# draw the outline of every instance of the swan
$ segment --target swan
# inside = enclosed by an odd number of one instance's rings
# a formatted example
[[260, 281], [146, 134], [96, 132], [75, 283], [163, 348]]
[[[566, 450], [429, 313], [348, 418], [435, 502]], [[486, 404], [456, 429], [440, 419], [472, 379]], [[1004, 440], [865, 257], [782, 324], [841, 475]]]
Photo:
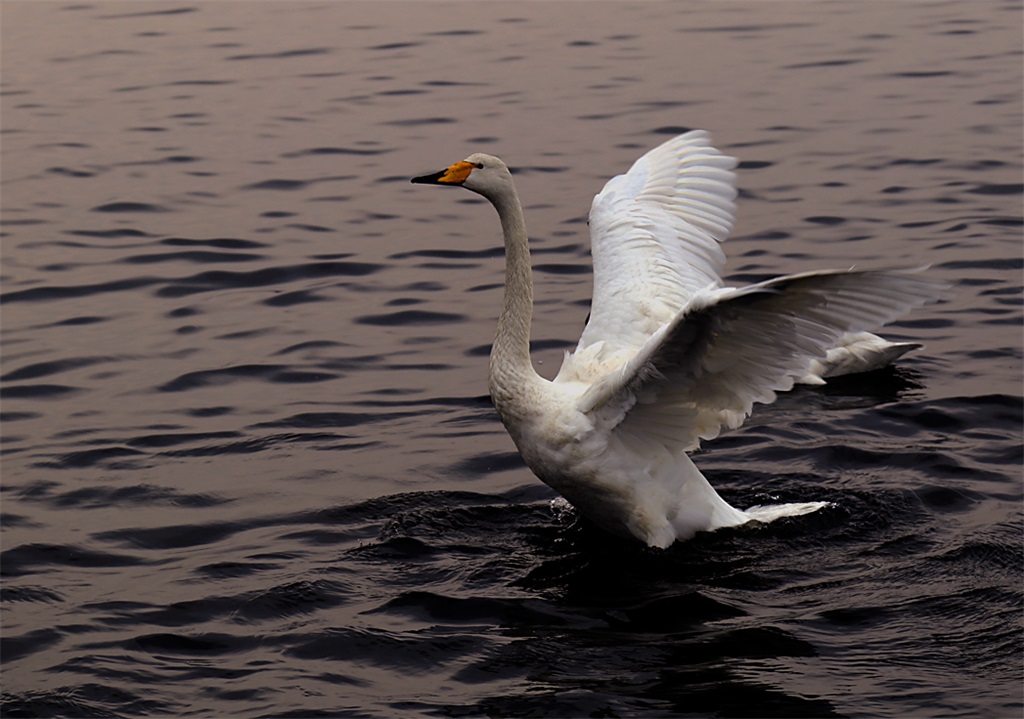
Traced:
[[762, 506], [741, 510], [723, 500], [688, 456], [700, 443], [741, 425], [756, 403], [769, 403], [797, 382], [821, 384], [827, 376], [880, 368], [919, 344], [887, 342], [870, 331], [940, 296], [941, 286], [917, 274], [923, 269], [829, 270], [784, 276], [743, 287], [726, 287], [721, 277], [726, 258], [720, 245], [734, 226], [735, 160], [712, 147], [708, 132], [696, 130], [675, 137], [640, 157], [625, 174], [612, 178], [594, 199], [589, 216], [594, 274], [591, 313], [574, 352], [567, 352], [557, 376], [549, 382], [534, 370], [528, 350], [533, 308], [532, 266], [524, 217], [510, 170], [500, 158], [476, 152], [439, 172], [411, 179], [413, 183], [463, 187], [485, 197], [496, 209], [503, 233], [506, 263], [504, 297], [489, 363], [489, 390], [496, 411], [529, 468], [587, 518], [609, 532], [662, 549], [704, 531], [813, 512], [828, 503], [816, 502]]

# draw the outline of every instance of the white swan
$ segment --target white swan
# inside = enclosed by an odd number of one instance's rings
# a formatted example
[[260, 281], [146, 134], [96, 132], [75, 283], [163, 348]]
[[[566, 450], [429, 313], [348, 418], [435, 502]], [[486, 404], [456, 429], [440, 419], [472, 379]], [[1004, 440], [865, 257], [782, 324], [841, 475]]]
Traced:
[[504, 235], [506, 266], [504, 301], [490, 358], [489, 389], [500, 417], [530, 469], [591, 520], [611, 532], [663, 548], [696, 532], [814, 511], [825, 504], [820, 502], [737, 509], [722, 500], [686, 454], [704, 440], [741, 425], [755, 402], [767, 403], [797, 382], [822, 383], [822, 377], [877, 368], [918, 345], [891, 343], [867, 332], [939, 296], [940, 286], [906, 269], [826, 271], [788, 276], [741, 288], [723, 287], [724, 254], [720, 246], [734, 225], [734, 159], [717, 152], [704, 131], [691, 131], [666, 142], [637, 160], [627, 173], [613, 178], [595, 198], [589, 213], [595, 283], [590, 317], [574, 353], [567, 353], [557, 377], [551, 382], [535, 373], [528, 350], [533, 306], [531, 265], [524, 219], [511, 174], [499, 157], [478, 153], [435, 174], [412, 179], [414, 183], [462, 186], [487, 198], [497, 210]]

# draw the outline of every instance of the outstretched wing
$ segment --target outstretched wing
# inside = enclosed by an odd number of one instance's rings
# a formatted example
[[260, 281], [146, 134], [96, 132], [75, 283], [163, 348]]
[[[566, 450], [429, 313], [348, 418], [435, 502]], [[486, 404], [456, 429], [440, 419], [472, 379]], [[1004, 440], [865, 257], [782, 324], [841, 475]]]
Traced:
[[590, 224], [594, 277], [594, 290], [590, 317], [577, 348], [577, 352], [602, 341], [604, 354], [639, 350], [656, 330], [677, 315], [695, 293], [709, 286], [719, 286], [726, 259], [720, 244], [733, 228], [735, 209], [735, 159], [722, 154], [710, 145], [710, 136], [705, 131], [691, 131], [670, 140], [639, 158], [626, 174], [611, 179], [592, 202]]
[[876, 328], [941, 295], [941, 285], [915, 274], [916, 270], [877, 270], [873, 271], [830, 271], [787, 276], [739, 289], [711, 289], [698, 294], [683, 313], [656, 333], [627, 363], [589, 388], [580, 398], [579, 408], [608, 428], [628, 435], [635, 442], [651, 441], [679, 449], [694, 449], [701, 439], [715, 438], [723, 426], [734, 428], [742, 424], [756, 402], [772, 402], [777, 392], [790, 389], [814, 358], [822, 358], [844, 333]]

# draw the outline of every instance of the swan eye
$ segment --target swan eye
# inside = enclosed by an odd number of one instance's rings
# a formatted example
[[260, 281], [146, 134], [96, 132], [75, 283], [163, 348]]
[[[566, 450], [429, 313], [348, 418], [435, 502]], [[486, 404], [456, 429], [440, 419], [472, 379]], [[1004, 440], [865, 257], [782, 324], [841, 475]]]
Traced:
[[484, 167], [483, 163], [481, 163], [477, 162], [479, 163], [474, 163], [474, 164], [477, 169], [481, 169]]

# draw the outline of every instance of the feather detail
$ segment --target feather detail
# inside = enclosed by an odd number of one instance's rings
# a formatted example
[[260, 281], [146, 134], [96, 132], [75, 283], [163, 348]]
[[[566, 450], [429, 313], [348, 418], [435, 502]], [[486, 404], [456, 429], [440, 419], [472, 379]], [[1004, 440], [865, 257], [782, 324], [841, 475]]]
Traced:
[[592, 385], [579, 397], [578, 410], [598, 416], [602, 426], [624, 426], [622, 431], [655, 433], [672, 438], [670, 444], [695, 449], [701, 439], [715, 438], [723, 427], [736, 428], [749, 415], [755, 403], [771, 403], [778, 392], [788, 390], [805, 376], [812, 360], [824, 364], [840, 339], [851, 335], [863, 342], [873, 336], [863, 331], [883, 324], [935, 298], [941, 285], [918, 275], [921, 268], [862, 271], [823, 271], [783, 277], [742, 288], [717, 288], [698, 293], [673, 321], [660, 328], [630, 360]]

